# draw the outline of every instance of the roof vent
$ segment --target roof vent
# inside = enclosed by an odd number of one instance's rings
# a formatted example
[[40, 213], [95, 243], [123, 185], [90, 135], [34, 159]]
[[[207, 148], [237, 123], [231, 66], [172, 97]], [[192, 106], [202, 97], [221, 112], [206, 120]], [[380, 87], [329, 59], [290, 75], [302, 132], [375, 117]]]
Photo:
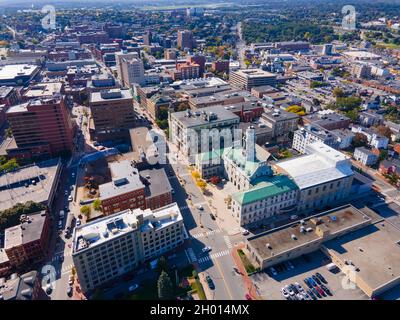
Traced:
[[297, 240], [297, 239], [296, 235], [292, 234], [291, 236], [292, 240]]

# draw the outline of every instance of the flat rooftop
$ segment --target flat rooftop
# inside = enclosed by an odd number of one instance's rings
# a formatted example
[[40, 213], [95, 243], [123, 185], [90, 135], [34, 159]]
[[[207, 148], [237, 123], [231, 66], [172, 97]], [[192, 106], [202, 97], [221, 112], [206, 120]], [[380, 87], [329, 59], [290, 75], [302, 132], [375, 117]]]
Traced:
[[[172, 113], [171, 117], [176, 119], [183, 124], [186, 128], [201, 126], [211, 124], [215, 124], [219, 122], [223, 122], [232, 120], [233, 122], [235, 119], [238, 124], [240, 122], [240, 118], [232, 112], [230, 110], [226, 110], [220, 106], [218, 107], [213, 106], [209, 107], [201, 108], [201, 111], [191, 112], [193, 111], [185, 111]], [[203, 118], [203, 114], [210, 114], [210, 112], [216, 115], [215, 119], [209, 121]]]
[[[338, 208], [309, 217], [305, 220], [304, 229], [312, 228], [312, 231], [304, 232], [300, 231], [301, 224], [298, 221], [266, 232], [246, 239], [258, 252], [263, 259], [268, 259], [281, 254], [312, 243], [316, 241], [324, 241], [315, 231], [316, 225], [310, 221], [312, 218], [320, 220], [321, 225], [328, 229], [331, 235], [335, 234], [372, 220], [369, 216], [350, 205]], [[296, 240], [291, 239], [293, 234], [296, 238]], [[269, 249], [267, 246], [269, 243]]]
[[165, 171], [165, 169], [153, 169], [143, 170], [139, 172], [142, 180], [145, 186], [145, 194], [146, 198], [154, 197], [171, 191], [172, 189], [169, 180]]
[[23, 95], [27, 98], [33, 98], [51, 96], [55, 94], [61, 94], [62, 89], [63, 87], [63, 83], [59, 82], [43, 82], [45, 83], [40, 83], [30, 86], [28, 90]]
[[132, 90], [126, 89], [127, 90], [121, 89], [109, 89], [111, 90], [106, 90], [98, 92], [92, 92], [90, 96], [90, 103], [94, 103], [110, 101], [122, 100], [127, 99], [132, 100], [133, 98], [131, 91]]
[[[73, 254], [75, 254], [86, 249], [97, 246], [127, 233], [128, 232], [138, 231], [145, 232], [151, 229], [157, 229], [164, 228], [179, 221], [182, 221], [182, 216], [177, 204], [174, 203], [153, 211], [149, 209], [141, 210], [142, 209], [127, 210], [93, 221], [75, 228], [73, 238]], [[143, 215], [143, 222], [141, 225], [139, 222], [138, 216]]]
[[320, 142], [316, 142], [307, 146], [306, 150], [309, 154], [284, 161], [279, 162], [275, 164], [279, 172], [282, 170], [292, 177], [301, 190], [313, 186], [347, 177], [353, 175], [350, 162], [346, 156], [340, 152]]
[[126, 160], [125, 161], [115, 162], [110, 163], [109, 166], [111, 173], [112, 181], [110, 182], [99, 185], [100, 199], [104, 200], [118, 195], [126, 193], [143, 188], [145, 188], [139, 176], [139, 172], [136, 168], [131, 165], [130, 161]]
[[15, 226], [5, 229], [5, 235], [4, 248], [8, 249], [25, 244], [35, 241], [40, 239], [42, 234], [46, 219], [46, 213], [47, 212], [43, 211], [35, 214], [31, 214], [27, 216], [27, 221]]
[[333, 250], [335, 255], [339, 257], [343, 261], [352, 261], [355, 267], [358, 267], [357, 277], [361, 277], [368, 286], [372, 288], [377, 288], [387, 283], [400, 279], [400, 231], [387, 221], [384, 220], [352, 232], [333, 240], [328, 241], [323, 244], [327, 249]]
[[18, 77], [23, 76], [31, 76], [37, 71], [39, 67], [37, 65], [25, 64], [12, 64], [10, 65], [6, 65], [0, 66], [0, 81], [5, 80], [11, 80]]
[[0, 176], [0, 210], [5, 210], [12, 207], [18, 203], [23, 203], [31, 201], [47, 204], [58, 179], [57, 175], [61, 167], [61, 163], [59, 159], [53, 159], [45, 162], [38, 163], [34, 165], [23, 167], [15, 171], [4, 174]]
[[232, 72], [246, 78], [250, 79], [255, 78], [269, 77], [274, 78], [276, 77], [276, 74], [270, 73], [272, 72], [265, 71], [261, 69], [246, 69], [242, 70], [239, 70]]

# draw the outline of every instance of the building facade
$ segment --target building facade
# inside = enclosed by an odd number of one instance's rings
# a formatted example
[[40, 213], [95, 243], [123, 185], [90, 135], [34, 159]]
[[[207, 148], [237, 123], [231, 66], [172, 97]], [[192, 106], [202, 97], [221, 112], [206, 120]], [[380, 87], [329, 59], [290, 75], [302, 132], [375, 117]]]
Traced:
[[75, 228], [73, 239], [73, 250], [72, 255], [81, 287], [84, 292], [91, 291], [114, 279], [132, 271], [146, 261], [153, 259], [181, 245], [184, 241], [186, 233], [181, 213], [176, 203], [153, 211], [139, 209], [122, 211], [111, 216], [105, 217]]

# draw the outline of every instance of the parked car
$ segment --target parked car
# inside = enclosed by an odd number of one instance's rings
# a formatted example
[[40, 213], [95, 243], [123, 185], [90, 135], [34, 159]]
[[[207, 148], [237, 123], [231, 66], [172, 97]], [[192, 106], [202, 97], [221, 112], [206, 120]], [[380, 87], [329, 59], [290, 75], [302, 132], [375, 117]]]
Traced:
[[283, 288], [292, 296], [296, 295], [295, 294], [294, 290], [288, 285], [287, 285]]
[[315, 288], [321, 296], [322, 296], [326, 297], [326, 293], [324, 292], [325, 291], [320, 288], [322, 287], [316, 286]]
[[295, 282], [294, 285], [297, 289], [299, 292], [304, 292], [304, 290], [302, 286], [297, 282]]
[[81, 225], [81, 221], [82, 220], [78, 219], [76, 221], [76, 226], [80, 226]]
[[71, 287], [74, 282], [74, 277], [75, 276], [71, 275], [70, 274], [68, 283]]
[[208, 275], [207, 274], [206, 279], [207, 283], [210, 289], [213, 290], [215, 289], [215, 286], [210, 276]]
[[322, 283], [327, 284], [328, 283], [326, 279], [319, 273], [318, 272], [314, 275], [316, 275], [316, 277], [318, 277]]
[[132, 292], [138, 288], [140, 286], [138, 284], [135, 284], [131, 285], [128, 289], [129, 292]]
[[283, 296], [285, 299], [289, 299], [290, 298], [290, 294], [289, 293], [285, 288], [281, 288], [281, 292]]
[[309, 280], [308, 279], [307, 277], [306, 279], [305, 277], [304, 282], [310, 289], [313, 287]]
[[320, 288], [321, 286], [321, 288], [327, 295], [332, 296], [332, 293], [329, 288], [322, 284], [321, 284]]
[[245, 229], [242, 230], [242, 235], [245, 236], [249, 235], [249, 231]]
[[216, 220], [216, 217], [211, 213], [210, 212], [210, 216], [212, 220]]
[[314, 275], [312, 275], [312, 279], [319, 285], [321, 284], [321, 282], [319, 278]]
[[207, 246], [203, 248], [202, 247], [202, 252], [205, 253], [206, 253], [212, 250], [212, 248], [208, 246]]
[[61, 219], [58, 223], [58, 228], [60, 231], [63, 227], [63, 222]]
[[68, 200], [70, 202], [74, 201], [73, 200], [73, 199], [72, 195], [69, 195]]
[[318, 290], [315, 290], [317, 289], [313, 287], [312, 289], [311, 289], [313, 293], [316, 297], [321, 298], [322, 297], [320, 293], [319, 294]]
[[310, 299], [317, 300], [317, 298], [314, 293], [310, 290], [307, 290], [307, 294], [312, 298]]
[[73, 292], [73, 287], [72, 286], [68, 286], [67, 290], [67, 294], [70, 298], [72, 296]]
[[204, 209], [205, 208], [201, 205], [199, 205], [197, 206], [198, 210], [203, 211]]
[[310, 283], [313, 287], [316, 287], [317, 285], [317, 283], [310, 277], [307, 278]]
[[64, 216], [64, 210], [60, 210], [59, 215], [60, 218], [63, 218]]

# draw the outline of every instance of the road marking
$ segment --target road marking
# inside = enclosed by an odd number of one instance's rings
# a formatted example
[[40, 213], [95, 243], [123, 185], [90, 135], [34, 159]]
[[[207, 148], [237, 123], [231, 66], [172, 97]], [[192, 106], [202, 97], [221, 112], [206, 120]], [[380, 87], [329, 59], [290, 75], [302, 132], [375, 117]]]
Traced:
[[188, 210], [189, 208], [187, 205], [182, 207], [178, 208], [181, 210]]
[[70, 272], [74, 266], [74, 264], [70, 264], [66, 266], [64, 266], [61, 270], [61, 274], [65, 274]]
[[200, 264], [203, 263], [204, 263], [212, 259], [215, 259], [220, 257], [225, 256], [230, 254], [230, 250], [225, 250], [220, 252], [219, 252], [211, 254], [211, 255], [200, 258], [198, 261]]
[[209, 236], [219, 233], [223, 232], [222, 231], [218, 229], [214, 230], [212, 230], [205, 233], [203, 232], [192, 235], [192, 238], [196, 238], [195, 239]]
[[224, 240], [228, 248], [229, 249], [233, 248], [232, 247], [232, 244], [230, 238], [228, 236], [224, 236]]
[[192, 262], [196, 262], [197, 260], [197, 258], [192, 248], [188, 248], [187, 251], [189, 255], [190, 259]]

